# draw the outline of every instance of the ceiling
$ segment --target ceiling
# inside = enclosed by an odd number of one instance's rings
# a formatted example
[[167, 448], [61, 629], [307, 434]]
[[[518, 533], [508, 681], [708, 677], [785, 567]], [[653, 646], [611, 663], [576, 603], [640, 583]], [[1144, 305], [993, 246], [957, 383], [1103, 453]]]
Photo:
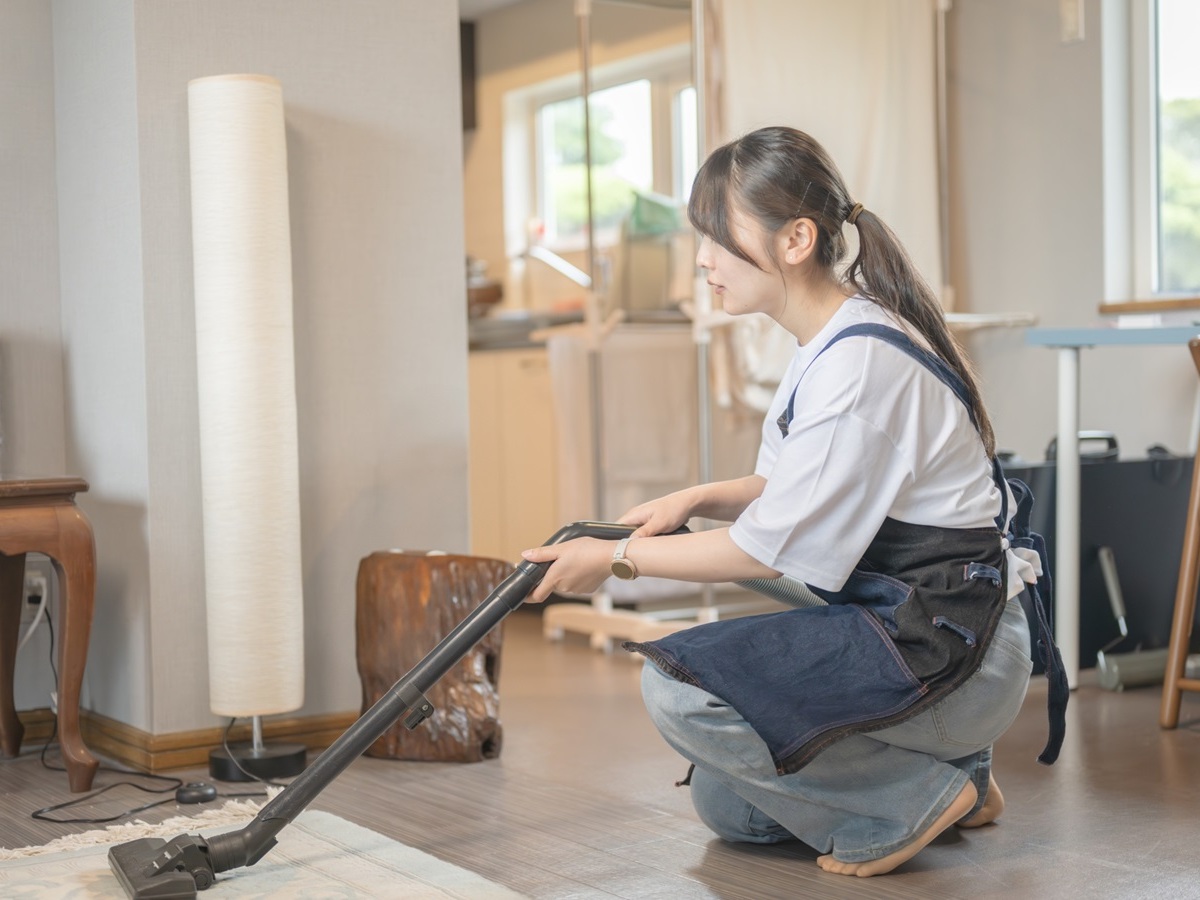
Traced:
[[[471, 21], [488, 12], [520, 2], [522, 0], [459, 0], [459, 19]], [[624, 3], [637, 6], [655, 6], [667, 8], [685, 9], [690, 8], [690, 0], [607, 0], [619, 4]]]

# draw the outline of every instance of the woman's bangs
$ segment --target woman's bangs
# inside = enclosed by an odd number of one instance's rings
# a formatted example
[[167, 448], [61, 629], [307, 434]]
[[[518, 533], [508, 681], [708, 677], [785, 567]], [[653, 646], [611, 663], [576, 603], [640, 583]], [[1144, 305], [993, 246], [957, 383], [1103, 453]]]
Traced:
[[732, 155], [728, 145], [715, 152], [704, 164], [696, 175], [688, 204], [687, 212], [689, 220], [696, 230], [730, 252], [744, 259], [748, 258], [736, 242], [732, 234], [729, 218], [729, 194], [731, 182]]

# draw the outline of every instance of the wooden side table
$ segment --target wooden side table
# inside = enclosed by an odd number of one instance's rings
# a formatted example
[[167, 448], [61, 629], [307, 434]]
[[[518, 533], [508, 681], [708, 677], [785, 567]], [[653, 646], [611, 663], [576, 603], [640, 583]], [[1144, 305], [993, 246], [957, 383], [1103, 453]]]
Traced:
[[0, 480], [0, 753], [9, 758], [18, 755], [25, 730], [17, 717], [13, 697], [14, 675], [24, 589], [25, 554], [39, 551], [52, 559], [60, 586], [57, 723], [62, 754], [72, 793], [90, 790], [98, 763], [83, 744], [80, 730], [79, 703], [93, 613], [95, 585], [95, 552], [93, 532], [86, 516], [74, 503], [75, 494], [89, 490], [87, 482], [77, 477], [17, 480]]

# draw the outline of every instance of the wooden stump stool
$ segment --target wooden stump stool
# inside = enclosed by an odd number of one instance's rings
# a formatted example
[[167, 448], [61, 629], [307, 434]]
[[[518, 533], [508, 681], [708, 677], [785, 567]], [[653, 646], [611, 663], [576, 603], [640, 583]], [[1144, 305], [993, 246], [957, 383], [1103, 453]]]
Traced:
[[[363, 693], [363, 711], [367, 710], [474, 610], [513, 569], [510, 563], [481, 557], [403, 552], [377, 552], [361, 560], [358, 570], [356, 604], [357, 658]], [[498, 715], [498, 679], [503, 626], [488, 632], [426, 695], [436, 710], [431, 717], [411, 731], [398, 721], [365, 752], [370, 756], [411, 760], [475, 762], [500, 756], [502, 731]]]

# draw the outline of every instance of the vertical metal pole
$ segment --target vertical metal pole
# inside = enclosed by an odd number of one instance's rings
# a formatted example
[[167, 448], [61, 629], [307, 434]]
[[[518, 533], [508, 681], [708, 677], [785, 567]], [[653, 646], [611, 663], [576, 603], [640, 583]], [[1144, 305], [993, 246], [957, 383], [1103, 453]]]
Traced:
[[592, 291], [594, 295], [597, 284], [597, 264], [595, 256], [592, 162], [591, 130], [590, 125], [591, 62], [590, 30], [591, 8], [591, 0], [576, 0], [575, 6], [578, 30], [578, 40], [581, 63], [584, 143], [585, 190], [587, 217], [586, 225], [587, 259], [588, 273], [592, 281]]
[[596, 257], [592, 168], [592, 146], [590, 104], [591, 82], [591, 41], [590, 36], [591, 0], [575, 0], [581, 72], [583, 113], [586, 219], [587, 269], [590, 281], [585, 312], [588, 328], [588, 377], [589, 381], [592, 460], [592, 495], [593, 515], [599, 520], [605, 516], [605, 486], [603, 474], [603, 404], [601, 350], [601, 324], [597, 297], [599, 269]]
[[[711, 293], [704, 278], [698, 277], [694, 281], [693, 304], [697, 321], [694, 331], [696, 345], [697, 383], [698, 476], [701, 484], [713, 481], [712, 418], [710, 382], [710, 355], [711, 333], [706, 321], [711, 309]], [[692, 0], [692, 57], [693, 83], [696, 95], [697, 157], [703, 161], [707, 152], [707, 106], [705, 44], [706, 0]], [[699, 621], [715, 621], [717, 614], [713, 584], [703, 584], [701, 591], [702, 603]]]
[[941, 291], [944, 308], [952, 310], [955, 305], [954, 289], [951, 283], [950, 258], [949, 146], [948, 129], [948, 87], [946, 25], [946, 16], [952, 5], [952, 0], [939, 0], [935, 20], [936, 67], [936, 102], [939, 197], [941, 268]]
[[698, 158], [703, 160], [707, 152], [707, 71], [705, 55], [706, 4], [708, 0], [692, 0], [692, 33], [691, 37], [692, 53], [693, 85], [696, 93], [697, 148]]
[[252, 717], [252, 740], [251, 744], [253, 754], [257, 756], [264, 752], [264, 747], [261, 718], [260, 716], [256, 715]]

